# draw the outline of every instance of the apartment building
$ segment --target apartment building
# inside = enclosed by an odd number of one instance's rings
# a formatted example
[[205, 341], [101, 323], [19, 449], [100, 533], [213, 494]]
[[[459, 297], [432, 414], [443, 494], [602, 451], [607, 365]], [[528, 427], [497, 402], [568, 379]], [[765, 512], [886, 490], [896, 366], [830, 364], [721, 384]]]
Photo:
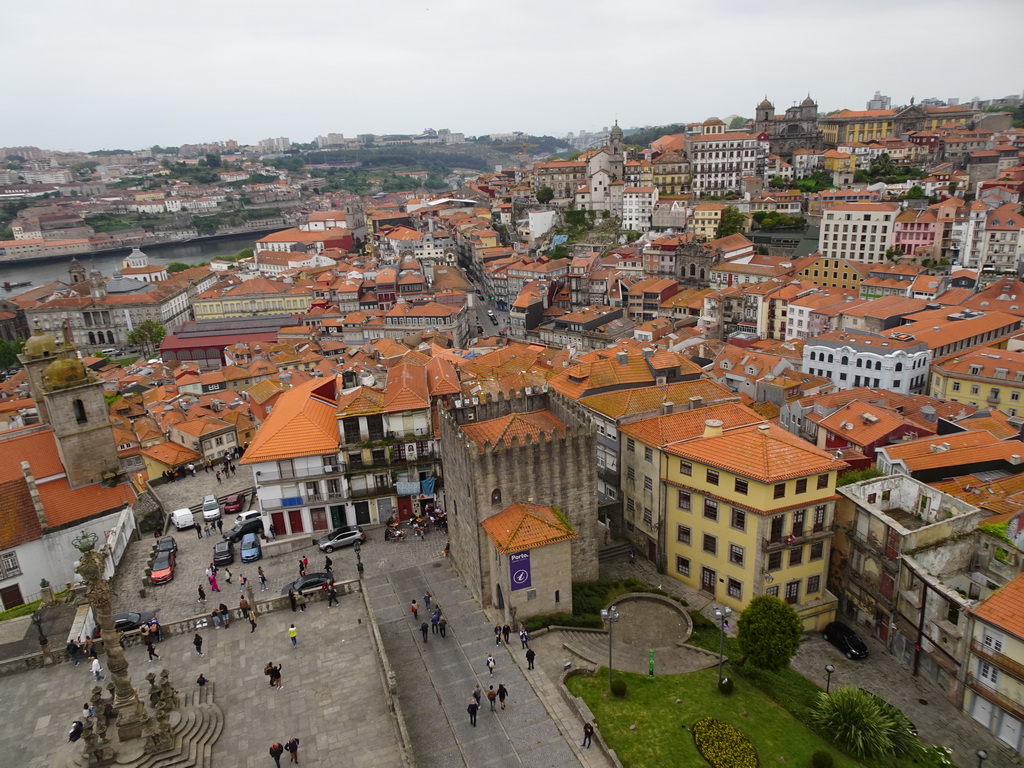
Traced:
[[885, 260], [887, 251], [893, 244], [895, 220], [900, 207], [893, 203], [849, 203], [834, 206], [823, 213], [819, 238], [819, 250], [826, 259], [847, 259], [860, 262], [881, 262]]

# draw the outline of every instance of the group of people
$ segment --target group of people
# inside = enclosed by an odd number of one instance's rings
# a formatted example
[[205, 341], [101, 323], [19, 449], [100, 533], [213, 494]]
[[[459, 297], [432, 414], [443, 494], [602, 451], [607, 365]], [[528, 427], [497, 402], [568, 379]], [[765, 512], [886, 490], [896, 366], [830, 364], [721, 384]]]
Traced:
[[298, 763], [299, 745], [299, 739], [295, 737], [286, 741], [284, 745], [277, 742], [273, 743], [270, 748], [269, 753], [275, 762], [276, 768], [280, 768], [280, 758], [284, 752], [288, 752], [290, 757], [289, 762]]
[[467, 709], [469, 716], [471, 725], [476, 728], [477, 716], [484, 694], [487, 698], [490, 706], [490, 711], [497, 713], [497, 706], [500, 702], [500, 710], [506, 710], [506, 702], [509, 697], [509, 693], [503, 684], [499, 684], [496, 690], [492, 684], [488, 689], [485, 695], [478, 683], [472, 693]]
[[[426, 610], [431, 611], [429, 622], [425, 619], [421, 622], [420, 629], [424, 643], [428, 643], [428, 633], [440, 634], [442, 638], [446, 637], [447, 620], [443, 614], [439, 605], [434, 601], [431, 593], [428, 589], [424, 594], [423, 600]], [[418, 619], [419, 603], [413, 598], [410, 608], [414, 621]]]

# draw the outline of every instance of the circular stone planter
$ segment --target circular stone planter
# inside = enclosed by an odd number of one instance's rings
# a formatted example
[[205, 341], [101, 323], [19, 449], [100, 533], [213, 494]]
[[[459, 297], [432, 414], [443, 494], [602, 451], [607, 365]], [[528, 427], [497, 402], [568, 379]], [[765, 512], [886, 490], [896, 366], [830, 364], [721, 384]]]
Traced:
[[674, 600], [661, 595], [646, 593], [629, 593], [616, 599], [614, 603], [622, 619], [614, 628], [615, 639], [639, 648], [653, 649], [678, 646], [686, 642], [692, 633], [693, 628], [692, 621], [685, 607]]

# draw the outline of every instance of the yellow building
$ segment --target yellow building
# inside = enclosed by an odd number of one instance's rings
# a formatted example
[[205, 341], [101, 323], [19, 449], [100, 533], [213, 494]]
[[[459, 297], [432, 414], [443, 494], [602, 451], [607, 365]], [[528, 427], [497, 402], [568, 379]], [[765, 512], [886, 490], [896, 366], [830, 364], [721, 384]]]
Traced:
[[756, 595], [774, 595], [790, 603], [800, 616], [805, 632], [820, 629], [834, 617], [837, 599], [825, 589], [833, 527], [837, 472], [846, 466], [830, 454], [765, 421], [752, 410], [734, 403], [648, 419], [621, 427], [624, 438], [621, 467], [626, 529], [635, 546], [671, 575], [739, 613]]
[[837, 150], [827, 150], [823, 156], [823, 163], [825, 170], [835, 173], [849, 174], [852, 175], [856, 172], [856, 155], [849, 153], [841, 152]]
[[957, 356], [933, 363], [930, 372], [929, 395], [941, 400], [967, 403], [980, 408], [992, 408], [1014, 417], [1020, 412], [1024, 414], [1024, 352], [985, 347], [971, 350]]
[[302, 280], [297, 283], [286, 283], [258, 277], [227, 287], [217, 286], [196, 296], [191, 303], [196, 320], [231, 317], [243, 317], [267, 314], [304, 314], [311, 306], [313, 295], [310, 281]]
[[1017, 576], [1014, 580], [978, 605], [972, 612], [973, 624], [967, 670], [963, 709], [1002, 742], [1020, 754], [1024, 754], [1024, 734], [1021, 729], [1024, 718], [1024, 611], [1024, 576]]
[[974, 119], [974, 111], [968, 106], [924, 107], [914, 105], [898, 109], [864, 110], [842, 110], [817, 120], [825, 145], [834, 147], [840, 144], [858, 141], [862, 142], [898, 136], [908, 132], [921, 131], [934, 131], [947, 122], [966, 124]]
[[719, 203], [702, 203], [694, 207], [691, 222], [692, 230], [695, 236], [706, 239], [714, 239], [724, 211], [727, 205]]
[[845, 259], [819, 257], [795, 274], [797, 280], [812, 282], [821, 287], [831, 287], [856, 290], [859, 286], [860, 282], [867, 274], [865, 265]]

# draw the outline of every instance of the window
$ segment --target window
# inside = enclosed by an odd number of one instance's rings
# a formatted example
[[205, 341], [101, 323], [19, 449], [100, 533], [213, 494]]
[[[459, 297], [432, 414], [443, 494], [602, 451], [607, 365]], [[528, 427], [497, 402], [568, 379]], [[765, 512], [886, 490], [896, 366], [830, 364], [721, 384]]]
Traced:
[[691, 545], [691, 531], [690, 527], [682, 525], [677, 525], [677, 542], [687, 545]]
[[733, 507], [731, 513], [731, 526], [736, 529], [741, 531], [745, 531], [745, 527], [746, 511]]
[[627, 438], [627, 451], [631, 453], [635, 452], [635, 440], [632, 438]]
[[719, 485], [719, 471], [711, 469], [707, 469], [706, 476], [708, 483], [715, 486]]
[[689, 476], [692, 475], [692, 463], [685, 461], [680, 461], [680, 466], [679, 470], [681, 474]]
[[705, 498], [704, 503], [703, 514], [705, 518], [716, 521], [718, 520], [718, 502], [711, 499]]
[[730, 544], [730, 553], [729, 558], [731, 563], [741, 566], [744, 564], [744, 548], [734, 544]]
[[737, 477], [734, 484], [735, 491], [743, 495], [748, 495], [748, 481]]
[[8, 578], [20, 575], [22, 573], [16, 552], [10, 551], [0, 555], [0, 577]]
[[949, 623], [955, 626], [958, 625], [960, 616], [960, 609], [959, 605], [953, 602], [948, 602], [947, 619]]
[[796, 481], [795, 488], [795, 493], [799, 494], [806, 493], [807, 489], [807, 478], [801, 478]]
[[979, 673], [979, 677], [989, 685], [994, 687], [998, 685], [999, 672], [997, 668], [985, 662], [980, 662]]
[[72, 401], [76, 422], [79, 424], [83, 424], [87, 422], [87, 417], [83, 402], [82, 400], [77, 398]]
[[653, 489], [653, 482], [651, 477], [645, 475], [644, 482], [644, 487], [645, 491], [651, 492]]
[[803, 559], [803, 546], [798, 546], [791, 549], [789, 553], [789, 565], [792, 567], [801, 564]]
[[823, 541], [812, 542], [810, 549], [810, 561], [819, 560], [823, 557]]
[[627, 512], [631, 514], [635, 513], [635, 501], [631, 498], [626, 499], [626, 508]]
[[817, 477], [817, 489], [821, 490], [828, 488], [829, 476], [826, 474], [822, 474]]
[[729, 596], [738, 600], [741, 599], [742, 593], [742, 586], [740, 582], [734, 579], [730, 578], [728, 580], [728, 592]]
[[786, 487], [785, 483], [775, 484], [773, 491], [773, 498], [778, 499], [784, 498], [786, 491]]
[[770, 596], [777, 597], [779, 596], [779, 588], [776, 584], [775, 586], [771, 586], [766, 588], [765, 593]]
[[1010, 398], [1010, 400], [1015, 402], [1020, 400], [1020, 391], [1011, 391]]
[[957, 392], [959, 392], [961, 387], [960, 382], [953, 381], [952, 386], [952, 391]]
[[680, 510], [691, 510], [691, 493], [677, 489], [677, 505]]
[[646, 525], [651, 526], [653, 523], [653, 519], [652, 512], [650, 508], [645, 507], [643, 511], [643, 520]]
[[679, 574], [685, 576], [690, 576], [690, 563], [689, 559], [678, 556], [676, 558], [676, 569]]
[[703, 534], [703, 551], [710, 554], [715, 555], [717, 554], [717, 537], [709, 534]]
[[796, 580], [787, 583], [785, 587], [785, 596], [784, 598], [787, 603], [794, 604], [798, 602], [799, 596], [799, 589], [800, 581]]
[[644, 457], [646, 462], [651, 463], [653, 462], [653, 452], [652, 448], [645, 446], [644, 451]]
[[502, 496], [500, 488], [495, 488], [492, 492], [491, 497], [491, 501], [492, 505], [500, 505], [502, 502]]
[[970, 394], [975, 395], [979, 394], [979, 386], [977, 385], [972, 385], [970, 389]]
[[806, 590], [807, 594], [817, 594], [820, 590], [820, 576], [816, 575], [808, 578]]
[[782, 565], [782, 553], [779, 551], [769, 553], [767, 561], [767, 569], [770, 571], [775, 571], [781, 569]]
[[1002, 639], [994, 636], [986, 629], [984, 632], [984, 640], [983, 640], [985, 647], [997, 652], [1002, 652], [1003, 644]]
[[627, 477], [628, 481], [635, 481], [635, 469], [632, 467], [627, 467]]

